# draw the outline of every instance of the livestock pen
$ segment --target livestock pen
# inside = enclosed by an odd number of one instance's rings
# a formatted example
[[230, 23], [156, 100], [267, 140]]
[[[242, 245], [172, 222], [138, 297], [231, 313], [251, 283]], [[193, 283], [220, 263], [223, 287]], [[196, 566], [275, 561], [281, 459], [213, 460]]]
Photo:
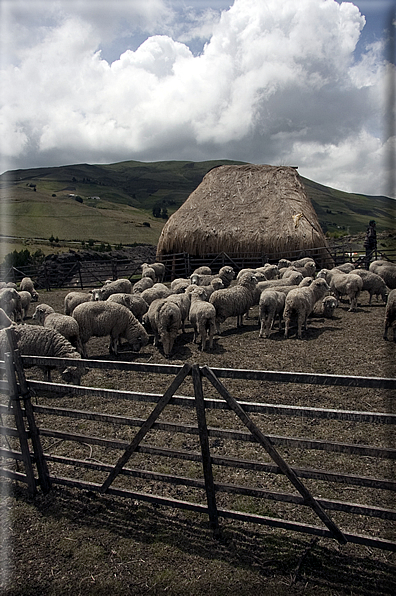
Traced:
[[[267, 402], [266, 397], [272, 385], [315, 387], [343, 391], [362, 388], [386, 394], [396, 387], [394, 378], [366, 377], [254, 370], [223, 369], [195, 365], [166, 365], [83, 359], [76, 365], [106, 372], [112, 370], [130, 374], [131, 389], [121, 390], [43, 382], [25, 376], [25, 366], [49, 364], [67, 364], [68, 360], [18, 355], [18, 350], [10, 349], [2, 366], [6, 372], [6, 380], [1, 381], [2, 402], [0, 406], [3, 436], [1, 477], [26, 484], [31, 497], [39, 490], [47, 492], [56, 485], [184, 510], [206, 515], [215, 534], [221, 532], [220, 518], [338, 540], [339, 544], [352, 543], [395, 552], [394, 532], [396, 512], [392, 507], [396, 485], [392, 471], [396, 453], [392, 433], [396, 418], [392, 412], [344, 410]], [[233, 382], [242, 382], [245, 398], [236, 400], [233, 396]], [[89, 409], [80, 406], [89, 403]]]

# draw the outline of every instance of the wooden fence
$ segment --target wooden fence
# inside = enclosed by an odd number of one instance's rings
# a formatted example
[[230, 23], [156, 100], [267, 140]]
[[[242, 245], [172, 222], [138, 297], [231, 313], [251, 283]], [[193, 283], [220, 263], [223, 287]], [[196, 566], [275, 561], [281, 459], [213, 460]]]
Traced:
[[[49, 290], [57, 288], [80, 289], [99, 287], [108, 279], [115, 279], [124, 277], [133, 281], [141, 276], [140, 264], [136, 260], [120, 259], [67, 262], [61, 265], [55, 262], [46, 261], [39, 267], [12, 267], [0, 270], [0, 281], [11, 281], [18, 284], [24, 276], [32, 277], [37, 290], [44, 289]], [[194, 270], [203, 265], [211, 266], [213, 273], [218, 273], [221, 267], [228, 265], [232, 266], [237, 273], [244, 268], [255, 268], [263, 265], [268, 262], [275, 263], [279, 261], [279, 255], [275, 254], [252, 253], [246, 254], [230, 254], [224, 253], [208, 254], [196, 258], [186, 253], [163, 255], [160, 260], [165, 264], [166, 270], [165, 281], [171, 281], [176, 278], [188, 278]], [[335, 264], [356, 261], [356, 255], [352, 255], [347, 244], [328, 249], [328, 259], [322, 258], [325, 248], [290, 252], [291, 260], [309, 256], [316, 259], [319, 267], [331, 268]], [[392, 262], [396, 259], [394, 252], [388, 251], [384, 253], [373, 255], [373, 259], [383, 255]], [[319, 262], [317, 258], [318, 254], [322, 254]]]
[[[127, 371], [165, 380], [171, 377], [171, 381], [161, 393], [114, 390], [95, 387], [76, 386], [26, 379], [24, 367], [34, 365], [77, 365], [74, 360], [19, 355], [14, 345], [0, 366], [6, 373], [6, 380], [0, 381], [0, 392], [3, 396], [0, 410], [3, 441], [0, 473], [1, 477], [24, 483], [33, 497], [39, 488], [46, 493], [56, 484], [207, 514], [213, 531], [219, 531], [219, 517], [336, 539], [342, 544], [349, 542], [387, 550], [396, 550], [396, 542], [389, 540], [390, 530], [396, 519], [396, 511], [387, 507], [327, 498], [324, 493], [337, 494], [344, 487], [358, 495], [387, 494], [389, 503], [395, 498], [396, 482], [393, 478], [366, 476], [368, 463], [394, 462], [396, 451], [393, 447], [269, 434], [263, 430], [264, 421], [294, 418], [314, 421], [318, 424], [344, 424], [371, 425], [374, 436], [378, 427], [394, 428], [396, 415], [391, 413], [339, 410], [236, 400], [225, 386], [225, 379], [241, 379], [248, 392], [252, 382], [264, 382], [339, 387], [341, 391], [348, 387], [395, 390], [396, 378], [356, 377], [273, 371], [222, 369], [187, 364], [183, 366], [83, 360], [77, 362], [78, 366], [104, 370]], [[354, 460], [353, 469], [360, 465], [361, 473], [345, 471], [336, 463], [336, 471], [287, 463], [287, 453], [297, 451], [314, 453]], [[81, 400], [97, 398], [95, 404], [109, 403], [119, 405], [122, 413], [66, 408], [67, 396], [77, 397]], [[353, 516], [358, 520], [375, 521], [381, 525], [367, 535], [341, 528], [353, 522]], [[266, 514], [268, 503], [280, 504], [290, 515], [298, 509], [298, 520]], [[216, 419], [220, 412], [239, 421], [236, 426], [208, 425], [207, 418]], [[176, 459], [178, 472], [185, 464], [189, 475], [170, 473], [166, 463], [154, 472], [152, 462], [170, 462]], [[148, 408], [149, 414], [142, 418], [124, 414], [139, 407]], [[160, 494], [160, 487], [167, 487], [188, 498]], [[232, 456], [231, 445], [243, 446], [243, 456]], [[294, 487], [294, 493], [274, 489], [280, 479], [283, 487]], [[61, 443], [67, 451], [61, 455], [53, 453]], [[189, 396], [177, 393], [182, 386], [189, 388]], [[237, 507], [227, 508], [227, 498], [232, 498]], [[61, 400], [62, 407], [49, 404], [52, 399]], [[132, 456], [136, 467], [126, 467]], [[197, 449], [188, 448], [192, 440], [196, 441]], [[45, 406], [36, 402], [46, 395]], [[145, 481], [150, 488], [142, 491], [140, 487]], [[342, 516], [336, 523], [330, 513]], [[163, 419], [163, 412], [168, 412], [172, 419]], [[252, 450], [253, 457], [246, 457], [246, 449]], [[100, 457], [91, 457], [94, 447]], [[89, 457], [78, 455], [88, 449]], [[15, 341], [9, 331], [9, 342]], [[186, 411], [193, 419], [185, 419]], [[19, 469], [21, 460], [25, 470]]]

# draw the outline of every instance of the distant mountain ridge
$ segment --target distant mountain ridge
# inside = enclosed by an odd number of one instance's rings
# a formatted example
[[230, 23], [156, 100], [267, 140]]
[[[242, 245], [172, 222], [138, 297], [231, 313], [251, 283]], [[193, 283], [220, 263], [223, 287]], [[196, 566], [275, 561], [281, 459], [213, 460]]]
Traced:
[[[241, 165], [247, 162], [227, 160], [212, 160], [203, 162], [181, 161], [142, 162], [130, 161], [108, 164], [80, 164], [9, 171], [0, 175], [0, 185], [2, 201], [9, 201], [9, 217], [16, 235], [23, 236], [53, 234], [63, 237], [67, 231], [70, 239], [97, 238], [106, 242], [117, 242], [116, 235], [123, 237], [119, 241], [125, 243], [129, 223], [131, 230], [131, 241], [156, 243], [166, 217], [176, 211], [200, 183], [207, 172], [213, 168], [222, 165]], [[377, 220], [377, 228], [388, 229], [394, 228], [396, 201], [387, 197], [348, 193], [331, 188], [302, 177], [308, 195], [312, 202], [324, 232], [356, 234], [365, 230], [369, 219]], [[82, 204], [75, 203], [77, 196]], [[21, 222], [13, 221], [13, 215]], [[88, 228], [92, 219], [92, 229]]]

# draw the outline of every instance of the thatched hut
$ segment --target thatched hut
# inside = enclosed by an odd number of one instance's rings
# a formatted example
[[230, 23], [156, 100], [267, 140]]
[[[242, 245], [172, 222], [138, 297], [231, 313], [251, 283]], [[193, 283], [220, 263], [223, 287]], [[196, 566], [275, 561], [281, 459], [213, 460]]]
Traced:
[[193, 191], [185, 202], [169, 219], [162, 230], [157, 247], [157, 257], [184, 252], [195, 257], [224, 252], [235, 255], [260, 253], [277, 258], [297, 258], [298, 253], [319, 249], [316, 253], [316, 257], [328, 258], [327, 243], [314, 209], [309, 199], [297, 170], [293, 167], [248, 164], [217, 167], [208, 172], [199, 186]]

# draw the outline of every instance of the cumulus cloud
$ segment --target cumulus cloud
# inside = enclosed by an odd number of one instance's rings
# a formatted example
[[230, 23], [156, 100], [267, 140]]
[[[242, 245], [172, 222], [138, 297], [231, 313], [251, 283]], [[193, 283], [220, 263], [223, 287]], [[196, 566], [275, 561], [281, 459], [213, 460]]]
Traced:
[[[384, 62], [381, 42], [367, 48], [356, 63], [354, 52], [366, 19], [352, 3], [338, 3], [334, 0], [240, 0], [221, 13], [205, 10], [184, 22], [184, 28], [172, 21], [175, 17], [161, 0], [138, 2], [114, 2], [115, 12], [106, 20], [105, 2], [95, 15], [88, 11], [86, 2], [57, 2], [60, 16], [55, 21], [55, 10], [47, 14], [47, 24], [42, 24], [40, 35], [27, 45], [22, 43], [2, 70], [3, 88], [0, 115], [3, 160], [14, 167], [83, 162], [108, 162], [126, 159], [148, 160], [229, 158], [258, 163], [298, 165], [300, 173], [317, 181], [350, 191], [380, 194], [393, 192], [384, 185], [390, 163], [386, 156], [390, 142], [385, 125], [387, 77], [391, 67]], [[108, 43], [121, 27], [127, 36], [127, 19], [121, 24], [120, 15], [132, 19], [132, 6], [139, 26], [153, 33], [135, 50], [127, 49], [109, 63], [101, 51], [105, 37]], [[187, 43], [198, 36], [207, 40], [200, 53], [194, 53]]]

